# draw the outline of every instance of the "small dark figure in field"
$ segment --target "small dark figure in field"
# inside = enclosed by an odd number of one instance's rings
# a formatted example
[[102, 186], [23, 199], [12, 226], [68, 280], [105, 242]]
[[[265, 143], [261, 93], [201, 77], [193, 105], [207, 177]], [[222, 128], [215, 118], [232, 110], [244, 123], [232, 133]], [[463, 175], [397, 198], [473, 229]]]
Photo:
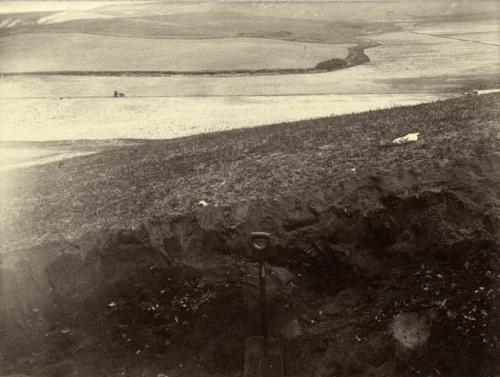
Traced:
[[117, 97], [123, 97], [125, 96], [124, 93], [121, 93], [117, 91], [114, 91], [114, 95], [115, 99]]

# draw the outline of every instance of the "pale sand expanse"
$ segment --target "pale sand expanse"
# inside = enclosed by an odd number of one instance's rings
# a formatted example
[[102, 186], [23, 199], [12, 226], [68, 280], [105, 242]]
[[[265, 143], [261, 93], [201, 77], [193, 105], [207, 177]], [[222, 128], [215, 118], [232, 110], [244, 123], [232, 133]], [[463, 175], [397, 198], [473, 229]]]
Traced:
[[127, 138], [143, 138], [150, 139], [169, 138], [289, 121], [364, 111], [401, 105], [411, 105], [451, 97], [438, 94], [409, 94], [404, 95], [350, 95], [259, 97], [161, 98], [136, 98], [54, 99], [10, 100], [1, 102], [3, 121], [0, 127], [0, 140], [30, 140], [34, 141], [53, 140]]
[[[362, 111], [398, 105], [406, 105], [437, 100], [463, 91], [461, 87], [462, 80], [491, 80], [500, 70], [499, 47], [491, 46], [401, 31], [373, 36], [382, 46], [366, 50], [372, 62], [347, 69], [321, 74], [220, 77], [175, 76], [171, 77], [73, 77], [69, 76], [33, 77], [4, 77], [0, 79], [0, 108], [3, 118], [0, 127], [0, 140], [51, 140], [93, 138], [168, 138], [207, 132]], [[111, 98], [114, 89], [125, 93], [125, 98]], [[472, 23], [455, 24], [455, 30], [459, 27], [468, 32]], [[100, 96], [107, 98], [58, 98]], [[154, 98], [154, 96], [170, 96], [171, 98]], [[130, 98], [134, 96], [145, 96], [151, 98]], [[52, 97], [44, 98], [21, 99], [28, 97]]]
[[6, 148], [0, 146], [0, 172], [6, 172], [13, 169], [25, 168], [58, 161], [65, 160], [70, 158], [88, 155], [97, 152], [83, 151], [77, 152], [63, 149], [43, 148], [42, 147], [36, 148]]
[[306, 43], [260, 38], [232, 38], [193, 40], [189, 39], [150, 39], [91, 35], [76, 33], [27, 33], [0, 38], [0, 49], [2, 56], [0, 63], [0, 72], [58, 71], [126, 71], [131, 70], [154, 71], [189, 71], [212, 70], [217, 71], [247, 69], [311, 68], [320, 62], [334, 58], [345, 58], [348, 53], [347, 48], [351, 45], [337, 44]]
[[14, 147], [12, 148], [0, 146], [0, 168], [6, 165], [14, 163], [21, 163], [29, 161], [34, 159], [38, 159], [52, 156], [59, 153], [58, 151], [51, 149], [44, 148], [22, 147]]

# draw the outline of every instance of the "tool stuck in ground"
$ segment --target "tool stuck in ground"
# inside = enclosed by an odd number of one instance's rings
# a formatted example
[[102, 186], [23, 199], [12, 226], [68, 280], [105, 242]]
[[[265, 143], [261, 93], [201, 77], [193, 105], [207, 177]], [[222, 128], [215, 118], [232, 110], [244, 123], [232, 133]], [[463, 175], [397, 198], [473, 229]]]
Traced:
[[266, 303], [266, 274], [265, 270], [266, 258], [266, 253], [270, 244], [270, 234], [262, 232], [252, 232], [252, 246], [259, 263], [260, 315], [261, 336], [253, 336], [246, 339], [244, 377], [284, 377], [284, 346], [280, 339], [269, 337], [267, 322]]

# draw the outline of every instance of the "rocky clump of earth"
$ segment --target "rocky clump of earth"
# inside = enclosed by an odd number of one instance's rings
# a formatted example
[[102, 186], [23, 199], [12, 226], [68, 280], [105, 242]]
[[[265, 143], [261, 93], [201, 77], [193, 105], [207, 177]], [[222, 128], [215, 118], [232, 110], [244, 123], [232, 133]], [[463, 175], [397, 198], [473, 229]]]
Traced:
[[284, 339], [286, 371], [289, 376], [485, 376], [498, 374], [499, 276], [499, 185], [500, 158], [491, 155], [487, 160], [462, 166], [458, 181], [456, 167], [444, 166], [440, 172], [441, 181], [423, 179], [419, 176], [366, 177], [329, 191], [307, 192], [297, 197], [222, 207], [208, 205], [183, 215], [151, 217], [135, 228], [102, 230], [88, 233], [76, 243], [53, 241], [1, 256], [0, 375], [53, 376], [242, 376], [245, 339], [259, 333], [257, 265], [248, 235], [255, 230], [271, 232], [272, 242], [268, 255], [269, 326], [272, 336]]

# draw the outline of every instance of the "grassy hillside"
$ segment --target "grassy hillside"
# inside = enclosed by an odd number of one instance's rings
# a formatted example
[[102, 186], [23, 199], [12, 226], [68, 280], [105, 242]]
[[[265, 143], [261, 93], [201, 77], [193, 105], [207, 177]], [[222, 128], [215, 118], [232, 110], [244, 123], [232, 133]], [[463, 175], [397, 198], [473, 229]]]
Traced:
[[[257, 269], [248, 238], [250, 231], [265, 230], [272, 234], [267, 273], [269, 333], [284, 340], [287, 373], [294, 377], [408, 376], [487, 377], [499, 375], [498, 347], [500, 270], [500, 191], [500, 94], [460, 98], [423, 105], [171, 140], [138, 142], [128, 145], [101, 144], [102, 151], [94, 155], [17, 171], [0, 180], [1, 199], [3, 248], [37, 244], [27, 249], [0, 254], [0, 352], [0, 375], [109, 377], [154, 377], [161, 374], [178, 377], [242, 377], [246, 338], [259, 333]], [[420, 132], [419, 142], [389, 147], [383, 142], [410, 132]], [[44, 146], [74, 149], [97, 146], [90, 141], [49, 143]], [[202, 198], [209, 206], [192, 210]]]
[[[90, 156], [68, 160], [61, 167], [56, 163], [10, 172], [8, 178], [1, 181], [3, 221], [1, 227], [4, 249], [36, 243], [40, 238], [76, 237], [89, 230], [105, 226], [127, 226], [140, 222], [143, 217], [164, 213], [182, 213], [196, 206], [200, 200], [219, 205], [297, 195], [307, 190], [316, 190], [374, 175], [398, 175], [410, 170], [421, 180], [440, 180], [440, 168], [460, 167], [460, 163], [497, 151], [499, 142], [500, 94], [492, 94], [400, 108], [217, 133], [173, 140], [151, 141], [112, 149]], [[416, 143], [394, 148], [380, 148], [380, 143], [412, 132], [420, 132], [420, 140]], [[78, 148], [78, 142], [69, 148]]]

